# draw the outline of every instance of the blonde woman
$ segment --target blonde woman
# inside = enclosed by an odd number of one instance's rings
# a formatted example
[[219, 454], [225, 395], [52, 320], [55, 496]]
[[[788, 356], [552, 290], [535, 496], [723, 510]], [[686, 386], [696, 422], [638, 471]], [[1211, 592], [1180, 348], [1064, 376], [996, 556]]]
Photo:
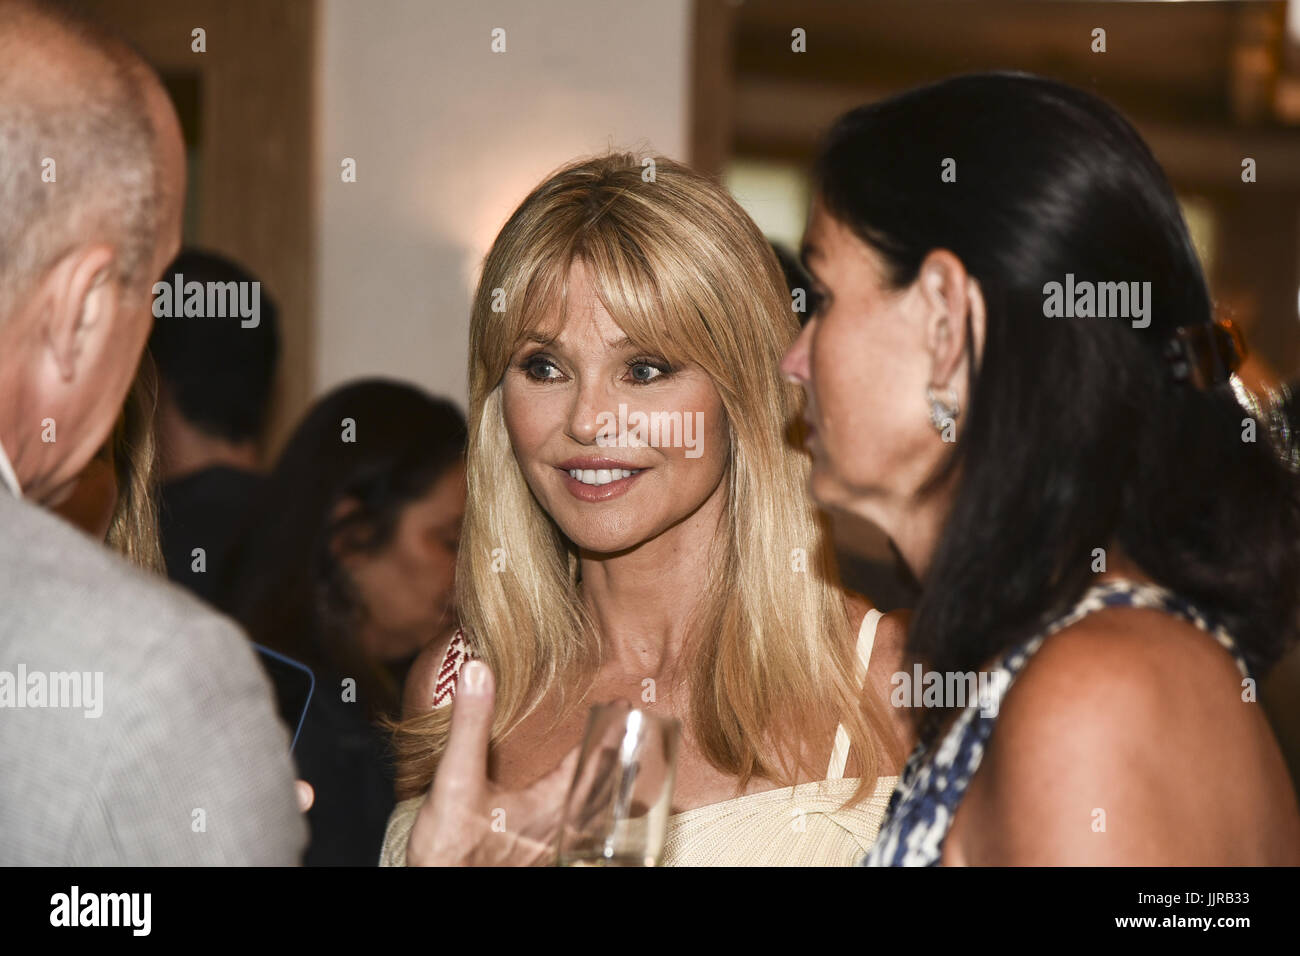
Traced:
[[[852, 864], [872, 843], [910, 741], [908, 726], [886, 704], [904, 627], [838, 590], [827, 539], [806, 494], [808, 461], [785, 434], [799, 414], [799, 391], [782, 379], [777, 365], [799, 329], [775, 256], [755, 225], [720, 186], [669, 159], [657, 158], [653, 183], [635, 156], [613, 155], [569, 165], [540, 185], [511, 216], [485, 260], [471, 320], [468, 503], [457, 567], [462, 629], [424, 652], [407, 686], [407, 718], [395, 729], [400, 803], [390, 820], [381, 862], [406, 863], [409, 834], [447, 745], [460, 666], [473, 657], [489, 666], [497, 687], [486, 768], [494, 786], [514, 791], [545, 777], [579, 742], [590, 703], [626, 699], [680, 720], [684, 729], [665, 864]], [[527, 835], [533, 862], [550, 862], [545, 834]]]

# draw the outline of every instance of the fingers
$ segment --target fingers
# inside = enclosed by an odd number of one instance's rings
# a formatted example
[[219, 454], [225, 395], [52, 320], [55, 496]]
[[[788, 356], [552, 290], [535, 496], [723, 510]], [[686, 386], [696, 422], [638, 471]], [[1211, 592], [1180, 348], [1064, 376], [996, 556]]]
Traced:
[[556, 861], [557, 839], [565, 808], [564, 804], [580, 757], [581, 747], [576, 745], [558, 765], [531, 785], [521, 794], [528, 816], [523, 826], [524, 832], [514, 834], [514, 843], [511, 853], [520, 865], [541, 866], [553, 865]]
[[434, 789], [477, 794], [486, 786], [487, 757], [494, 706], [494, 681], [490, 669], [481, 661], [472, 661], [465, 664], [461, 671], [456, 691], [448, 741], [435, 778]]
[[461, 669], [455, 696], [448, 740], [431, 789], [420, 807], [408, 841], [407, 865], [470, 865], [483, 859], [491, 833], [483, 803], [488, 786], [486, 767], [494, 704], [494, 683], [490, 669], [483, 662], [470, 661]]
[[314, 802], [314, 790], [310, 784], [304, 780], [295, 780], [295, 788], [299, 811], [305, 813], [310, 810]]

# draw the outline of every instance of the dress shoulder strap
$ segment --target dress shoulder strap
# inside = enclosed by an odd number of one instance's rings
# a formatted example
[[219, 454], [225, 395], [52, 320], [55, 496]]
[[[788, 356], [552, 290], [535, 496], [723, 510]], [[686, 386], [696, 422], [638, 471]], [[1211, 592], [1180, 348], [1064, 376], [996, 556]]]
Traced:
[[[864, 616], [860, 629], [857, 643], [856, 652], [859, 668], [859, 685], [865, 681], [878, 624], [883, 614], [877, 609], [873, 608]], [[826, 779], [842, 779], [850, 748], [850, 738], [841, 723], [837, 729]]]
[[450, 705], [454, 698], [460, 670], [465, 662], [476, 658], [469, 647], [462, 630], [458, 628], [449, 643], [443, 658], [437, 677], [432, 705], [434, 709]]

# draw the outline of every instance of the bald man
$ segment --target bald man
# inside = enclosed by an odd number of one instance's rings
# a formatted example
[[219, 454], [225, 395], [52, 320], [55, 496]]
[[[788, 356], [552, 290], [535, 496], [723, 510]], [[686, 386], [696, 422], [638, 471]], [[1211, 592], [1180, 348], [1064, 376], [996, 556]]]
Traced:
[[297, 864], [306, 841], [306, 824], [298, 811], [288, 733], [276, 716], [269, 685], [241, 631], [181, 591], [135, 570], [45, 510], [62, 502], [114, 425], [151, 329], [151, 285], [179, 249], [184, 182], [183, 147], [176, 115], [156, 77], [129, 50], [84, 25], [20, 0], [0, 0], [0, 324], [0, 865]]

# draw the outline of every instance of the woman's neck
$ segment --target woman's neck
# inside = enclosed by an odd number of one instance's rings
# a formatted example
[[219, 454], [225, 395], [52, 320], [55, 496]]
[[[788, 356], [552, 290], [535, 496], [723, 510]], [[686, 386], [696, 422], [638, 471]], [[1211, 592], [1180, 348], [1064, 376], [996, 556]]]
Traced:
[[611, 555], [581, 554], [582, 595], [604, 645], [602, 668], [612, 675], [636, 679], [669, 677], [687, 641], [692, 615], [708, 596], [713, 549], [725, 524], [724, 512], [726, 497], [725, 485], [721, 482], [707, 500], [686, 518], [650, 540], [627, 551]]

